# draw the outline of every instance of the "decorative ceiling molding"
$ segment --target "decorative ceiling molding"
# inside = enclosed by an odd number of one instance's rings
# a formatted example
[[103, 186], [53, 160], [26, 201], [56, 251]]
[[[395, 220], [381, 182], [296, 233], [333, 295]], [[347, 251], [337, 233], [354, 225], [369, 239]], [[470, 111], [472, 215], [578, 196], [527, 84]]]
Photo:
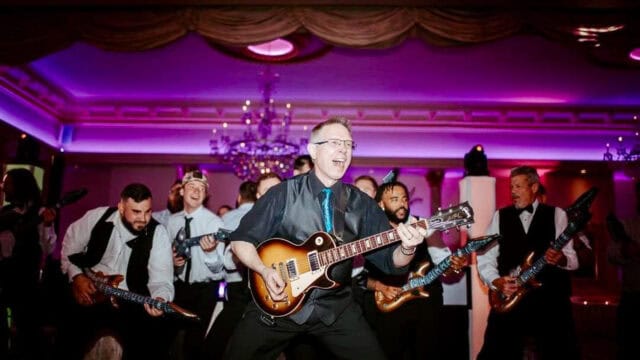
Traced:
[[[518, 104], [450, 103], [344, 102], [333, 101], [317, 102], [294, 102], [293, 108], [296, 127], [311, 126], [322, 120], [332, 116], [345, 116], [352, 120], [354, 125], [366, 128], [395, 129], [435, 128], [444, 127], [448, 129], [501, 129], [600, 132], [631, 131], [637, 122], [634, 117], [640, 116], [640, 106], [568, 106], [560, 104]], [[242, 101], [217, 101], [161, 99], [142, 100], [122, 99], [78, 100], [55, 85], [43, 78], [26, 66], [0, 68], [0, 86], [35, 107], [44, 110], [56, 118], [63, 124], [75, 127], [150, 128], [172, 128], [207, 129], [227, 123], [231, 129], [240, 129], [244, 127], [239, 120], [242, 115]]]

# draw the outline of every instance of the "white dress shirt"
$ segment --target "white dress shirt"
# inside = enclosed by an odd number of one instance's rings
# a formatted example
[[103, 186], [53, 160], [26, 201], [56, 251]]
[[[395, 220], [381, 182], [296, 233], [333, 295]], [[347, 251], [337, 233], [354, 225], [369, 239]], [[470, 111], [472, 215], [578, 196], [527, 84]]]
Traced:
[[[162, 225], [158, 225], [155, 229], [148, 265], [149, 278], [148, 287], [152, 298], [160, 297], [170, 302], [174, 297], [173, 277], [173, 263], [171, 245], [166, 229]], [[112, 222], [114, 226], [105, 252], [99, 263], [92, 267], [92, 271], [99, 271], [107, 275], [121, 274], [126, 277], [129, 260], [132, 250], [126, 243], [138, 236], [129, 232], [123, 223], [120, 213], [116, 211], [107, 218], [105, 222]], [[81, 269], [69, 261], [69, 256], [86, 251], [90, 239], [91, 231], [108, 208], [103, 206], [89, 211], [81, 218], [69, 226], [63, 240], [61, 258], [62, 271], [69, 276], [70, 281], [77, 275], [83, 273]], [[126, 279], [117, 286], [122, 289], [128, 290]]]
[[[191, 248], [191, 262], [189, 279], [189, 283], [216, 281], [224, 278], [224, 242], [218, 242], [216, 248], [209, 252], [204, 252], [200, 246], [195, 246]], [[177, 234], [185, 226], [185, 217], [189, 217], [193, 219], [190, 223], [190, 236], [193, 237], [215, 234], [223, 225], [221, 218], [202, 206], [200, 207], [188, 215], [184, 210], [174, 214], [170, 217], [167, 228], [171, 239], [175, 239]], [[179, 274], [174, 274], [181, 280], [185, 281], [186, 270], [187, 266], [184, 266]]]
[[[484, 283], [493, 288], [492, 282], [500, 276], [498, 269], [497, 259], [499, 255], [499, 245], [496, 241], [496, 244], [483, 253], [478, 253], [477, 258], [478, 268], [479, 274]], [[574, 270], [578, 268], [578, 262], [577, 255], [574, 249], [572, 239], [561, 249], [567, 260], [567, 265], [558, 267], [567, 270]], [[568, 220], [565, 211], [555, 206], [554, 222], [555, 220], [555, 235], [556, 239], [567, 228]], [[521, 222], [525, 232], [528, 233], [531, 222], [539, 204], [537, 200], [533, 202], [533, 213], [524, 210], [519, 216]], [[487, 234], [500, 234], [499, 211], [495, 211], [492, 221], [487, 231]]]
[[[224, 224], [224, 229], [231, 231], [236, 230], [243, 216], [253, 207], [254, 203], [243, 203], [235, 209], [227, 212], [222, 217]], [[225, 248], [224, 256], [225, 276], [225, 281], [229, 283], [232, 282], [238, 282], [242, 281], [242, 276], [237, 270], [237, 266], [233, 259], [230, 243]]]
[[168, 208], [163, 210], [155, 212], [152, 213], [152, 217], [158, 222], [164, 226], [167, 227], [168, 225], [168, 221], [171, 215], [172, 215]]

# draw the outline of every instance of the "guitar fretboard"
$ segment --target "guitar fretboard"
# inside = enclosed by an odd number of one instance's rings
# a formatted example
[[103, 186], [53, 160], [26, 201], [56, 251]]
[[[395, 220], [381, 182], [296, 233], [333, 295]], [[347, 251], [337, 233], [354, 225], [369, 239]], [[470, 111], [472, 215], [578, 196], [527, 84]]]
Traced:
[[[580, 227], [575, 221], [571, 221], [564, 230], [553, 243], [550, 247], [556, 250], [561, 250], [568, 242], [578, 231]], [[541, 271], [547, 264], [544, 254], [536, 260], [530, 267], [525, 270], [518, 276], [517, 280], [519, 284], [524, 284], [531, 279]]]
[[150, 297], [137, 294], [129, 291], [114, 287], [104, 283], [103, 280], [91, 274], [86, 275], [92, 280], [99, 291], [108, 296], [114, 296], [120, 299], [130, 302], [140, 304], [148, 304], [167, 313], [175, 313], [175, 311], [166, 303]]
[[[369, 237], [338, 246], [318, 253], [321, 266], [327, 266], [356, 256], [388, 245], [400, 241], [400, 238], [395, 228], [385, 232]], [[415, 228], [420, 227], [427, 230], [427, 220], [422, 219], [410, 225]]]
[[456, 250], [453, 254], [442, 261], [425, 275], [421, 277], [411, 278], [402, 288], [403, 292], [407, 291], [430, 284], [443, 274], [451, 265], [451, 260], [453, 256], [460, 257], [465, 256], [483, 247], [498, 238], [499, 236], [493, 235], [479, 240], [471, 241], [464, 247]]

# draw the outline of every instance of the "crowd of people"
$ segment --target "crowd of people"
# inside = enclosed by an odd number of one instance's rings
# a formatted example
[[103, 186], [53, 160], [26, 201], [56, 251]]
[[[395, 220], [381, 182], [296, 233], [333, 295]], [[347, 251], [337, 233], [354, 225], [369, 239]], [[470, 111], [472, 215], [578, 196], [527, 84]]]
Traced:
[[[306, 155], [296, 160], [293, 178], [283, 179], [271, 172], [240, 185], [235, 206], [221, 206], [215, 214], [204, 205], [211, 194], [206, 173], [191, 170], [171, 185], [165, 210], [152, 213], [154, 196], [146, 185], [134, 182], [122, 189], [117, 205], [93, 208], [67, 228], [62, 241], [61, 268], [68, 281], [67, 315], [56, 336], [55, 352], [42, 354], [35, 341], [43, 341], [38, 310], [43, 307], [38, 293], [42, 263], [57, 240], [52, 224], [57, 212], [42, 205], [40, 191], [30, 171], [22, 169], [8, 171], [1, 182], [6, 206], [0, 211], [0, 307], [11, 310], [10, 324], [6, 312], [2, 317], [0, 359], [62, 358], [263, 359], [367, 358], [447, 359], [447, 350], [440, 347], [439, 332], [442, 323], [443, 289], [439, 280], [426, 286], [429, 297], [417, 297], [391, 312], [378, 311], [375, 298], [391, 300], [400, 296], [409, 271], [450, 258], [452, 264], [443, 276], [456, 275], [469, 264], [465, 256], [453, 256], [450, 249], [432, 238], [433, 230], [411, 226], [422, 218], [411, 213], [408, 187], [394, 178], [379, 185], [373, 177], [364, 174], [348, 185], [343, 180], [356, 146], [349, 121], [338, 116], [313, 127]], [[581, 264], [572, 240], [559, 251], [548, 247], [568, 225], [566, 212], [541, 201], [540, 179], [534, 168], [523, 166], [511, 170], [511, 205], [496, 211], [487, 233], [502, 235], [498, 243], [478, 255], [479, 277], [494, 291], [509, 297], [525, 284], [516, 283], [517, 270], [529, 251], [544, 257], [549, 265], [538, 275], [545, 285], [530, 292], [512, 312], [490, 312], [483, 347], [477, 359], [521, 359], [526, 351], [534, 351], [540, 359], [579, 359], [579, 354], [571, 311], [569, 274]], [[265, 263], [256, 249], [268, 239], [278, 238], [303, 247], [317, 230], [329, 233], [337, 246], [391, 231], [397, 238], [395, 243], [334, 264], [327, 273], [336, 285], [311, 288], [301, 306], [288, 316], [272, 316], [258, 307], [247, 286], [250, 272], [264, 281], [266, 296], [276, 302], [288, 303], [287, 274]], [[637, 222], [624, 223], [633, 241], [618, 240], [610, 256], [630, 273], [625, 279], [624, 311], [638, 302], [638, 251]], [[627, 322], [620, 326], [621, 342], [628, 347], [636, 328]], [[105, 287], [123, 291], [106, 297]], [[216, 317], [213, 312], [219, 302], [224, 304]], [[154, 306], [169, 303], [173, 307]]]

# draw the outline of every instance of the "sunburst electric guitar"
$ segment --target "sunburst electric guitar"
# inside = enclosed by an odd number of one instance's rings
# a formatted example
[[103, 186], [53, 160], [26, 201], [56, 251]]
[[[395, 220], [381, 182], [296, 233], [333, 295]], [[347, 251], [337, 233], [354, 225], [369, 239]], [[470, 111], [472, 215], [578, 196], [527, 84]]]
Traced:
[[463, 248], [458, 249], [450, 256], [446, 258], [426, 274], [426, 270], [431, 266], [430, 262], [423, 263], [416, 272], [410, 273], [408, 283], [401, 287], [401, 292], [392, 299], [387, 299], [381, 291], [375, 291], [375, 302], [378, 309], [382, 312], [390, 312], [396, 309], [406, 302], [418, 298], [426, 298], [430, 296], [429, 292], [424, 290], [424, 286], [429, 285], [451, 267], [451, 258], [454, 256], [459, 257], [468, 255], [473, 252], [482, 249], [490, 243], [500, 238], [500, 234], [495, 234], [487, 236], [471, 239], [467, 243]]
[[[338, 287], [338, 283], [331, 279], [328, 274], [332, 265], [364, 253], [372, 251], [396, 242], [401, 241], [398, 233], [393, 229], [388, 231], [338, 246], [330, 234], [320, 231], [313, 234], [302, 244], [297, 245], [285, 239], [275, 238], [269, 239], [258, 246], [257, 251], [263, 263], [278, 271], [285, 284], [285, 299], [280, 301], [273, 300], [270, 296], [264, 280], [260, 274], [250, 270], [248, 278], [252, 296], [258, 307], [267, 314], [273, 317], [279, 317], [291, 315], [300, 309], [304, 303], [306, 294], [313, 288], [328, 289]], [[473, 210], [466, 201], [454, 207], [442, 210], [428, 219], [418, 221], [411, 226], [427, 229], [444, 230], [473, 223]]]
[[[518, 286], [518, 290], [509, 296], [504, 295], [501, 291], [489, 290], [489, 301], [492, 309], [500, 313], [504, 313], [513, 309], [519, 302], [530, 290], [541, 287], [542, 283], [538, 281], [535, 277], [547, 264], [544, 254], [534, 261], [534, 252], [531, 252], [520, 267], [519, 275], [517, 276], [515, 281]], [[566, 228], [549, 247], [560, 251], [576, 233], [587, 223], [591, 216], [589, 209], [598, 191], [597, 188], [592, 188], [581, 195], [570, 207], [565, 210], [569, 220]]]
[[199, 320], [199, 316], [171, 302], [167, 302], [163, 301], [122, 289], [118, 288], [118, 284], [125, 278], [121, 275], [105, 275], [100, 272], [94, 272], [88, 269], [84, 269], [83, 272], [92, 281], [99, 292], [94, 295], [95, 302], [104, 302], [109, 301], [114, 307], [118, 307], [117, 299], [139, 304], [148, 304], [153, 307], [162, 311], [166, 314], [177, 314], [190, 319]]

